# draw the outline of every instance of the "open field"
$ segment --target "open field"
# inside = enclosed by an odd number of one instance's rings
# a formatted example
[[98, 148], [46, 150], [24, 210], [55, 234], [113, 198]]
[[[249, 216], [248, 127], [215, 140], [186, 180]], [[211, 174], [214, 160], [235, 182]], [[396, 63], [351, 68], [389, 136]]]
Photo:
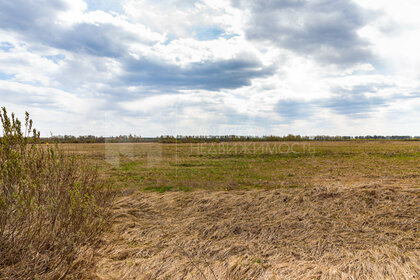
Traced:
[[99, 167], [102, 177], [122, 194], [114, 202], [111, 228], [107, 231], [94, 257], [95, 266], [90, 277], [96, 279], [420, 279], [420, 142], [388, 141], [356, 142], [311, 142], [200, 144], [67, 144], [63, 147]]
[[124, 189], [148, 189], [160, 191], [171, 190], [193, 190], [197, 189], [214, 190], [235, 190], [261, 188], [286, 188], [324, 186], [357, 186], [378, 184], [384, 186], [416, 188], [420, 187], [420, 141], [373, 141], [369, 142], [282, 142], [202, 144], [159, 144], [155, 143], [141, 144], [64, 144], [64, 149], [75, 153], [85, 158], [101, 168], [102, 174], [113, 187]]

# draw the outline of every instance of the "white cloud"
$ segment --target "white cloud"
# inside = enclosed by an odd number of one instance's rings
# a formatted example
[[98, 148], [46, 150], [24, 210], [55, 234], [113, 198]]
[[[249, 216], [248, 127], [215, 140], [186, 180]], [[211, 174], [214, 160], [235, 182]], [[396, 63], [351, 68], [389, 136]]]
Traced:
[[47, 58], [29, 51], [25, 45], [20, 45], [15, 42], [15, 45], [7, 51], [0, 51], [0, 72], [13, 76], [12, 80], [19, 82], [38, 83], [49, 87], [53, 82], [50, 77], [59, 69], [59, 65]]
[[[6, 105], [17, 112], [31, 111], [45, 136], [50, 130], [60, 134], [86, 134], [109, 135], [134, 133], [143, 135], [180, 134], [337, 134], [420, 134], [417, 112], [420, 108], [420, 40], [417, 35], [420, 29], [420, 20], [416, 12], [420, 6], [413, 0], [403, 2], [364, 0], [334, 2], [333, 7], [346, 7], [351, 10], [336, 11], [329, 8], [311, 12], [322, 2], [289, 8], [276, 3], [257, 2], [213, 0], [179, 1], [121, 0], [122, 9], [98, 10], [99, 5], [92, 9], [82, 0], [63, 0], [56, 3], [45, 2], [43, 6], [23, 5], [25, 0], [19, 0], [14, 9], [0, 11], [0, 89], [1, 105]], [[272, 35], [263, 23], [262, 19], [276, 27]], [[339, 15], [346, 18], [336, 26], [331, 26]], [[270, 11], [265, 19], [258, 9]], [[292, 20], [295, 15], [299, 20], [300, 27]], [[345, 42], [355, 43], [356, 47], [346, 46]]]
[[420, 48], [420, 39], [418, 35], [420, 28], [420, 19], [417, 12], [420, 8], [420, 2], [411, 0], [403, 1], [393, 1], [389, 0], [379, 1], [370, 0], [364, 1], [357, 0], [358, 4], [368, 8], [377, 10], [381, 15], [377, 20], [363, 28], [360, 32], [362, 36], [371, 42], [373, 50], [380, 56], [382, 61], [388, 72], [405, 77], [409, 77], [415, 79], [420, 77], [420, 70], [418, 66], [420, 63], [420, 54], [418, 51]]

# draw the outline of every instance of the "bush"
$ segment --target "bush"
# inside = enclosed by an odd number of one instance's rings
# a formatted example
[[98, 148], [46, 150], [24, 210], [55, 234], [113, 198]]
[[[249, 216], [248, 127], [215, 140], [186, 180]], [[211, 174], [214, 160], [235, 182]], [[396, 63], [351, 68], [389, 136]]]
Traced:
[[3, 135], [0, 142], [0, 279], [59, 279], [69, 275], [72, 264], [81, 250], [93, 242], [103, 228], [106, 205], [109, 196], [100, 183], [96, 170], [88, 167], [73, 155], [65, 153], [56, 145], [39, 145], [40, 136], [36, 129], [32, 129], [32, 121], [26, 112], [24, 128], [19, 120], [12, 113], [10, 118], [3, 106], [0, 116], [3, 129]]

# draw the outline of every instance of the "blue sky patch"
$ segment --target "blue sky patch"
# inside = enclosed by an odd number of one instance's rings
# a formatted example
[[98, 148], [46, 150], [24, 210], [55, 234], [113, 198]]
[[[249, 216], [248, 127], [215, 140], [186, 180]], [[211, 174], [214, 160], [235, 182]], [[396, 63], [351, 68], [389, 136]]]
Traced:
[[198, 26], [191, 29], [192, 33], [197, 40], [203, 41], [214, 40], [222, 36], [225, 32], [223, 29], [217, 26], [207, 27], [202, 27]]
[[57, 64], [60, 61], [66, 58], [65, 57], [65, 56], [60, 54], [59, 55], [43, 56], [46, 58], [51, 61], [52, 61]]
[[116, 12], [121, 13], [123, 12], [122, 7], [119, 1], [109, 0], [86, 0], [87, 5], [88, 7], [88, 11], [95, 11], [97, 10], [109, 12], [112, 11]]
[[13, 74], [11, 75], [0, 72], [0, 80], [9, 80], [15, 77], [15, 75]]
[[15, 47], [10, 43], [8, 42], [0, 42], [0, 50], [2, 50], [6, 52], [7, 52], [11, 51], [9, 50]]

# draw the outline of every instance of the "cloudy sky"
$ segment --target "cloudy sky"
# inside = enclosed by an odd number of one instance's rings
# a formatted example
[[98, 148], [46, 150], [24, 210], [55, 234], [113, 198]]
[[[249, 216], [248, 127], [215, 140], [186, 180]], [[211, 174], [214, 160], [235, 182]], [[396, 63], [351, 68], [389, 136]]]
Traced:
[[420, 4], [418, 0], [259, 0], [86, 0], [0, 0], [0, 104], [22, 116], [25, 110], [29, 111], [42, 134], [103, 135], [135, 134], [144, 136], [171, 135], [235, 134], [246, 135], [288, 134], [315, 135], [420, 135]]

